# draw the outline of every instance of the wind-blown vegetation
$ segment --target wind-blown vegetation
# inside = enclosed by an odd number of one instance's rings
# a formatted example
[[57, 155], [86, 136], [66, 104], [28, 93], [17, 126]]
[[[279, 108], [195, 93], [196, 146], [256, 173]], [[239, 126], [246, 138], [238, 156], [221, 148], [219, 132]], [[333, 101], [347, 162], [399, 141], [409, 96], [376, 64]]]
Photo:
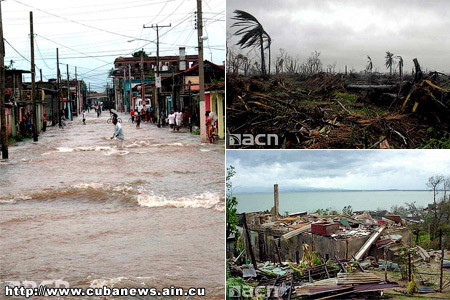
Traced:
[[265, 49], [269, 49], [269, 75], [270, 73], [270, 66], [271, 62], [270, 57], [270, 53], [271, 39], [269, 35], [264, 29], [262, 25], [254, 16], [247, 12], [240, 10], [234, 11], [235, 15], [232, 19], [235, 20], [234, 24], [230, 27], [235, 27], [239, 28], [235, 33], [235, 35], [240, 37], [240, 40], [236, 43], [243, 49], [247, 48], [251, 49], [258, 48], [260, 49], [261, 65], [261, 73], [266, 76]]
[[403, 205], [395, 206], [391, 207], [391, 212], [406, 218], [417, 221], [417, 222], [413, 227], [416, 237], [415, 242], [423, 247], [428, 248], [438, 249], [440, 230], [444, 236], [450, 236], [450, 176], [435, 175], [428, 178], [427, 186], [433, 193], [433, 203], [431, 203], [425, 207], [418, 206], [414, 203], [406, 203]]
[[[361, 58], [362, 69], [358, 71], [352, 66], [337, 67], [338, 62], [328, 63], [319, 49], [301, 53], [293, 53], [288, 49], [280, 48], [271, 60], [271, 48], [277, 36], [269, 34], [262, 21], [246, 11], [236, 10], [232, 18], [234, 22], [230, 27], [238, 30], [229, 33], [227, 47], [227, 125], [230, 133], [243, 134], [277, 134], [281, 141], [277, 147], [296, 148], [446, 148], [450, 147], [449, 127], [450, 121], [450, 76], [439, 72], [423, 72], [417, 58], [410, 58], [414, 65], [412, 72], [404, 72], [404, 56], [396, 55], [390, 51], [375, 54], [371, 53]], [[344, 100], [350, 98], [354, 100], [349, 103]]]

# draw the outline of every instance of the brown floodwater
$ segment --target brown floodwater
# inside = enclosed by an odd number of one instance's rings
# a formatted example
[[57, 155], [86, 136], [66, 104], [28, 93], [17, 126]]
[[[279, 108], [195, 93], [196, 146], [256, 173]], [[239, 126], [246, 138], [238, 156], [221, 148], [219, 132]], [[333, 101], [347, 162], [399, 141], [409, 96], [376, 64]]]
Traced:
[[115, 147], [115, 141], [110, 140], [115, 126], [107, 123], [108, 112], [98, 119], [92, 111], [88, 116], [86, 126], [77, 117], [63, 130], [51, 127], [39, 139], [38, 143], [26, 142], [10, 147], [10, 161], [0, 161], [0, 287], [3, 293], [7, 281], [26, 281], [65, 280], [73, 287], [96, 287], [104, 285], [112, 287], [206, 287], [206, 299], [223, 299], [225, 294], [224, 284], [225, 272], [224, 254], [225, 250], [224, 231], [225, 214], [224, 191], [224, 145], [201, 144], [198, 136], [187, 133], [177, 133], [145, 123], [138, 129], [127, 121], [130, 116], [122, 115], [126, 146], [119, 152]]

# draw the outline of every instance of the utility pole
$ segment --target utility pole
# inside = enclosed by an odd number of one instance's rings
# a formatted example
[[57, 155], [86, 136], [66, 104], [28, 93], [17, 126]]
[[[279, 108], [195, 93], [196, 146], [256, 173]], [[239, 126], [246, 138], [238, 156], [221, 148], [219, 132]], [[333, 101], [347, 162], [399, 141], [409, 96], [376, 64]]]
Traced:
[[[174, 74], [174, 67], [172, 64], [172, 105], [171, 109], [172, 109], [174, 101], [175, 101], [175, 89]], [[170, 111], [167, 112], [170, 114]]]
[[134, 106], [132, 102], [132, 89], [131, 84], [132, 86], [131, 71], [131, 66], [132, 65], [128, 64], [129, 78], [129, 102], [130, 112], [131, 110], [131, 106], [132, 106], [134, 110]]
[[70, 65], [66, 64], [67, 70], [66, 68], [67, 76], [67, 98], [69, 118], [72, 122], [73, 120], [73, 116], [72, 105], [71, 98], [69, 76], [69, 66]]
[[144, 76], [143, 63], [144, 53], [144, 49], [142, 49], [140, 57], [141, 59], [140, 65], [141, 73], [141, 98], [143, 102], [141, 103], [144, 103], [145, 99], [145, 87]]
[[412, 281], [412, 263], [411, 252], [412, 251], [408, 250], [408, 280], [409, 282]]
[[191, 94], [191, 82], [189, 79], [188, 84], [189, 99], [190, 111], [191, 109], [189, 121], [190, 132], [192, 132], [193, 113], [193, 108]]
[[30, 32], [31, 54], [31, 68], [32, 90], [31, 95], [33, 107], [33, 141], [36, 142], [38, 141], [38, 124], [37, 109], [36, 96], [35, 75], [34, 50], [34, 41], [33, 20], [33, 12], [30, 12]]
[[204, 73], [203, 50], [203, 33], [202, 10], [202, 0], [197, 0], [197, 16], [198, 50], [198, 56], [199, 78], [199, 91], [200, 103], [199, 101], [200, 109], [200, 139], [203, 144], [207, 141], [206, 131], [206, 127], [205, 120], [206, 122], [205, 111], [205, 95], [204, 86], [205, 82]]
[[76, 95], [77, 111], [77, 112], [78, 117], [81, 113], [81, 104], [79, 100], [79, 89], [77, 77], [77, 68], [75, 65], [75, 75], [76, 91]]
[[1, 2], [4, 0], [0, 0], [0, 79], [1, 83], [0, 88], [0, 111], [1, 125], [1, 129], [2, 159], [8, 159], [8, 143], [6, 125], [5, 99], [5, 78], [6, 80], [4, 64], [5, 50], [3, 36], [2, 14], [1, 9]]
[[58, 123], [60, 127], [61, 125], [61, 118], [62, 118], [61, 114], [62, 110], [61, 105], [61, 101], [60, 82], [60, 77], [59, 58], [59, 48], [56, 48], [57, 58], [57, 91], [58, 99], [57, 104], [58, 110], [57, 108]]
[[126, 69], [127, 68], [123, 67], [123, 88], [124, 92], [121, 98], [121, 108], [123, 105], [123, 109], [122, 112], [126, 112], [126, 108], [125, 104], [126, 100]]
[[443, 285], [443, 271], [444, 253], [444, 249], [442, 241], [442, 229], [440, 229], [439, 234], [439, 246], [441, 250], [440, 268], [440, 275], [439, 292], [442, 293]]
[[44, 82], [43, 81], [42, 68], [41, 70], [40, 68], [40, 82]]
[[[160, 28], [171, 27], [171, 24], [167, 25], [157, 25], [159, 24], [153, 25], [153, 24], [149, 27], [145, 27], [147, 26], [143, 25], [143, 28], [151, 28], [156, 30], [157, 36], [157, 70], [155, 78], [155, 87], [156, 85], [156, 78], [159, 78], [159, 82], [161, 83], [160, 72], [159, 50], [159, 30]], [[159, 127], [161, 126], [160, 119], [160, 112], [159, 97], [160, 87], [156, 87], [155, 100], [156, 111], [157, 117], [157, 126]]]

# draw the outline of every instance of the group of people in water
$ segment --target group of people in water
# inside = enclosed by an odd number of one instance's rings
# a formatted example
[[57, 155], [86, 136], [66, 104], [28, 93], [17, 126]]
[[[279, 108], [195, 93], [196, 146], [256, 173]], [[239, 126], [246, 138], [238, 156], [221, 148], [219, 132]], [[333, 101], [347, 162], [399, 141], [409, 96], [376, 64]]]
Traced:
[[[119, 120], [116, 112], [110, 109], [110, 115], [112, 120], [112, 124], [115, 126], [113, 135], [110, 139], [116, 139], [117, 145], [117, 150], [122, 150], [124, 142], [124, 135], [122, 126]], [[206, 134], [210, 143], [215, 143], [215, 123], [216, 119], [214, 113], [207, 111], [205, 115]], [[172, 110], [168, 116], [168, 123], [171, 131], [179, 131], [183, 121], [183, 113], [179, 110]], [[132, 109], [130, 113], [131, 117], [131, 121], [136, 124], [136, 128], [140, 128], [140, 124], [142, 121], [153, 122], [153, 117], [151, 114], [147, 114], [147, 110], [138, 111], [138, 110]], [[86, 110], [83, 110], [82, 116], [83, 124], [86, 125], [86, 117], [87, 115]]]
[[153, 109], [150, 107], [146, 108], [144, 107], [140, 110], [136, 107], [135, 109], [131, 109], [130, 113], [132, 120], [133, 124], [136, 121], [137, 126], [135, 127], [139, 128], [141, 122], [146, 122], [153, 123], [156, 121], [154, 116]]
[[168, 117], [168, 121], [170, 129], [173, 131], [179, 131], [180, 128], [182, 124], [183, 117], [183, 113], [178, 110], [177, 109], [174, 113], [174, 110], [172, 110]]

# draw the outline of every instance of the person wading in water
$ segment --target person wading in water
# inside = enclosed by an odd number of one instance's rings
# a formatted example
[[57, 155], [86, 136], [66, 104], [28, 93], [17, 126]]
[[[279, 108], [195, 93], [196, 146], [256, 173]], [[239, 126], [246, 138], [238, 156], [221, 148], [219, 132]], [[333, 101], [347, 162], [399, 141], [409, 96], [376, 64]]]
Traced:
[[117, 140], [117, 146], [118, 150], [122, 150], [123, 149], [124, 137], [123, 130], [121, 124], [116, 120], [118, 119], [113, 118], [112, 122], [115, 126], [114, 135], [110, 138], [112, 139], [116, 138]]

